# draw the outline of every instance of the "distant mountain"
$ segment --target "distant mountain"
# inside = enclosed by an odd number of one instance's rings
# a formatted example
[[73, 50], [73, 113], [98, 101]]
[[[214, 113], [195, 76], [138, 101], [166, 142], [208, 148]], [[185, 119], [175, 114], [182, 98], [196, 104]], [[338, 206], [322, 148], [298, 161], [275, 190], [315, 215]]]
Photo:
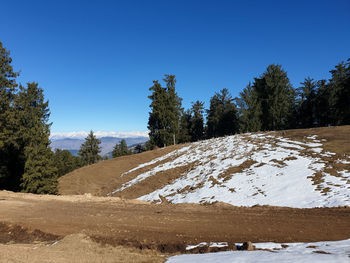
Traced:
[[[106, 136], [99, 137], [105, 134], [107, 135], [112, 133], [101, 132], [95, 132], [96, 136], [101, 140], [101, 151], [100, 155], [104, 156], [112, 151], [115, 145], [124, 139], [129, 147], [139, 143], [142, 144], [149, 140], [148, 136], [137, 136], [137, 134], [143, 134], [145, 133], [138, 132], [128, 135], [131, 137], [124, 137], [129, 134], [124, 133], [122, 137]], [[65, 135], [72, 136], [70, 137], [63, 137], [64, 134], [53, 134], [51, 137], [51, 147], [53, 150], [58, 149], [62, 149], [69, 150], [72, 154], [76, 155], [79, 150], [81, 145], [84, 143], [87, 133], [82, 132], [76, 133], [78, 132], [73, 132]], [[113, 133], [111, 135], [120, 134], [122, 133]]]
[[[94, 133], [97, 138], [107, 137], [118, 138], [125, 138], [123, 139], [130, 138], [147, 137], [148, 139], [148, 132], [135, 131], [129, 132], [114, 132], [96, 131]], [[77, 132], [60, 132], [52, 133], [50, 137], [52, 141], [53, 140], [66, 139], [68, 138], [73, 139], [85, 139], [88, 135], [89, 132], [83, 131], [79, 131]]]

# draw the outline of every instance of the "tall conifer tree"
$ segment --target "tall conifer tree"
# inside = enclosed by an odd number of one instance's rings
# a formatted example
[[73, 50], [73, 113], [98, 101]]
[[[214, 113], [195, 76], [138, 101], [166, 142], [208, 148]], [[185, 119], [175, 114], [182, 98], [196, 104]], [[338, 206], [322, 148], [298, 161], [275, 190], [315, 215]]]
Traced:
[[43, 90], [39, 88], [37, 83], [27, 83], [27, 89], [20, 85], [20, 90], [15, 103], [19, 127], [18, 136], [23, 147], [25, 160], [24, 167], [24, 172], [21, 181], [21, 187], [24, 192], [39, 193], [56, 193], [57, 173], [57, 169], [53, 161], [53, 154], [50, 147], [50, 142], [49, 138], [51, 125], [48, 121], [50, 114], [48, 107], [48, 102], [44, 100]]
[[0, 189], [19, 190], [20, 177], [22, 172], [21, 166], [21, 160], [18, 158], [19, 154], [19, 149], [17, 145], [15, 134], [17, 127], [16, 121], [14, 119], [15, 115], [13, 113], [13, 105], [17, 86], [16, 79], [19, 74], [13, 70], [12, 59], [10, 56], [10, 52], [5, 49], [1, 41], [0, 42]]
[[231, 135], [237, 133], [239, 129], [238, 117], [237, 113], [237, 109], [234, 103], [233, 104], [233, 99], [231, 95], [227, 89], [222, 89], [219, 93], [215, 93], [215, 95], [211, 98], [210, 103], [210, 107], [207, 111], [207, 134], [209, 138], [213, 137], [217, 137], [227, 135]]
[[191, 113], [192, 113], [191, 123], [191, 127], [190, 132], [192, 141], [198, 141], [203, 139], [204, 137], [204, 102], [198, 101], [194, 102], [196, 103], [192, 103]]
[[295, 107], [295, 92], [290, 82], [286, 72], [282, 68], [281, 66], [272, 64], [268, 66], [266, 70], [260, 78], [256, 78], [253, 87], [258, 92], [258, 97], [261, 103], [261, 107], [262, 113], [261, 117], [263, 130], [276, 130], [285, 129], [291, 127], [292, 120]]
[[99, 139], [97, 139], [92, 130], [91, 130], [87, 137], [86, 136], [85, 141], [81, 146], [78, 154], [82, 157], [82, 162], [86, 165], [90, 165], [95, 163], [101, 160], [103, 158], [98, 154], [102, 151], [101, 150], [100, 146], [101, 142]]
[[177, 94], [175, 88], [176, 79], [174, 75], [165, 75], [164, 81], [166, 82], [166, 88], [163, 88], [158, 81], [153, 81], [153, 85], [149, 90], [153, 93], [148, 97], [152, 100], [150, 105], [151, 111], [149, 114], [148, 126], [150, 139], [150, 143], [159, 147], [162, 147], [173, 144], [178, 142], [181, 108], [181, 98]]
[[262, 126], [261, 117], [262, 112], [261, 109], [261, 102], [259, 99], [256, 89], [249, 83], [247, 87], [240, 93], [240, 97], [235, 100], [239, 108], [240, 124], [240, 132], [253, 132], [260, 131]]
[[297, 100], [297, 104], [298, 110], [297, 108], [298, 116], [298, 126], [304, 128], [314, 127], [317, 123], [316, 122], [316, 97], [317, 93], [316, 89], [317, 85], [316, 81], [310, 78], [306, 78], [301, 84], [301, 85], [297, 90], [298, 99]]
[[329, 99], [330, 112], [332, 113], [332, 125], [345, 125], [350, 124], [350, 58], [347, 63], [342, 62], [336, 65], [335, 69], [331, 70], [332, 77], [329, 81], [330, 96]]

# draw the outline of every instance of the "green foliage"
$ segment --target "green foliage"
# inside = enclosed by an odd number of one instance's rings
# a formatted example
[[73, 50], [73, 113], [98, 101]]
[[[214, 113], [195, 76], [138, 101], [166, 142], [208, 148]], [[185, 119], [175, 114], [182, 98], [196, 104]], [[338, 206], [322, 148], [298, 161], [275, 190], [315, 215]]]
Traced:
[[236, 106], [233, 102], [233, 98], [227, 89], [222, 89], [219, 93], [215, 93], [215, 94], [210, 100], [210, 107], [207, 111], [207, 135], [209, 138], [213, 137], [217, 137], [227, 135], [231, 135], [237, 133], [239, 129], [238, 115]]
[[69, 173], [74, 170], [79, 168], [83, 166], [83, 164], [81, 158], [72, 155], [70, 151], [66, 150], [56, 149], [53, 158], [55, 166], [57, 169], [57, 173], [58, 177], [62, 176]]
[[329, 101], [330, 95], [330, 89], [328, 85], [326, 80], [321, 80], [317, 81], [317, 85], [316, 106], [316, 116], [317, 126], [326, 126], [330, 125], [332, 121], [330, 120], [332, 119], [330, 109], [330, 105]]
[[96, 138], [92, 130], [91, 130], [87, 137], [85, 138], [85, 142], [82, 144], [78, 154], [81, 158], [84, 165], [90, 165], [95, 163], [101, 160], [103, 158], [98, 154], [102, 151], [101, 150], [100, 146], [101, 142], [100, 140]]
[[329, 97], [329, 107], [332, 114], [332, 125], [343, 125], [350, 124], [350, 63], [348, 58], [348, 63], [342, 62], [335, 66], [335, 69], [331, 70], [332, 77], [329, 81], [328, 87], [330, 96]]
[[261, 101], [261, 107], [262, 113], [261, 117], [263, 130], [279, 130], [289, 128], [293, 115], [295, 104], [295, 92], [291, 85], [286, 73], [281, 66], [272, 64], [268, 66], [266, 70], [260, 78], [256, 78], [253, 87], [257, 91], [259, 100]]
[[134, 153], [138, 154], [139, 153], [145, 152], [146, 151], [146, 147], [141, 144], [137, 144], [134, 149]]
[[0, 40], [0, 189], [2, 188], [17, 191], [19, 188], [20, 177], [23, 171], [23, 155], [22, 157], [16, 141], [15, 132], [17, 127], [13, 112], [13, 104], [17, 85], [16, 78], [19, 74], [19, 73], [13, 71], [12, 60], [10, 56], [10, 52], [5, 49]]
[[18, 122], [18, 133], [17, 135], [20, 147], [23, 147], [25, 160], [24, 167], [24, 172], [22, 177], [20, 186], [24, 192], [39, 193], [56, 193], [57, 169], [54, 164], [52, 150], [51, 152], [49, 137], [51, 124], [48, 123], [50, 113], [48, 107], [48, 102], [44, 100], [43, 90], [38, 87], [38, 83], [27, 83], [27, 89], [20, 85], [20, 91], [17, 96], [15, 102], [16, 115]]
[[114, 148], [112, 152], [112, 157], [115, 158], [121, 156], [129, 155], [133, 153], [128, 149], [125, 139], [122, 139], [119, 144], [117, 143]]
[[194, 103], [192, 103], [191, 114], [192, 112], [191, 124], [190, 133], [191, 137], [191, 141], [195, 142], [196, 141], [202, 140], [204, 137], [204, 102], [198, 101], [198, 100]]
[[301, 84], [303, 86], [301, 86], [296, 90], [297, 92], [298, 100], [297, 98], [298, 120], [298, 127], [306, 128], [309, 127], [314, 127], [316, 124], [316, 94], [317, 96], [316, 90], [317, 84], [314, 80], [310, 78], [306, 78]]
[[150, 144], [159, 147], [164, 147], [175, 143], [179, 141], [179, 126], [181, 111], [181, 98], [179, 98], [176, 92], [175, 87], [176, 80], [174, 75], [165, 75], [164, 80], [166, 84], [166, 88], [162, 87], [158, 81], [153, 81], [153, 86], [149, 89], [152, 93], [148, 98], [152, 100], [150, 105], [151, 111], [149, 114], [148, 126], [150, 139]]
[[257, 91], [252, 86], [250, 82], [247, 87], [240, 93], [240, 97], [235, 99], [237, 104], [239, 109], [238, 109], [240, 121], [240, 132], [255, 132], [261, 130], [262, 124], [261, 118], [262, 118], [261, 102], [259, 99]]
[[179, 143], [183, 143], [191, 141], [191, 128], [192, 118], [190, 110], [185, 110], [187, 111], [182, 111], [182, 113], [180, 119], [180, 128], [179, 135], [178, 139]]

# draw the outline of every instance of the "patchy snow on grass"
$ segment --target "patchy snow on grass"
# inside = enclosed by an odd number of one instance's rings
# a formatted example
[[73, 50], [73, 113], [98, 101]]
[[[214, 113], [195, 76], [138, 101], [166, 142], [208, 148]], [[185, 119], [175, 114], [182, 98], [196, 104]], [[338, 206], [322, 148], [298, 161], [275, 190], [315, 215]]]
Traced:
[[186, 248], [186, 250], [191, 250], [198, 247], [208, 246], [209, 247], [215, 247], [219, 248], [228, 247], [228, 243], [226, 242], [211, 242], [210, 241], [209, 246], [207, 242], [202, 242], [197, 245], [188, 245]]
[[[145, 172], [139, 174], [133, 179], [124, 184], [119, 188], [114, 190], [111, 194], [122, 191], [160, 172], [192, 164], [193, 168], [168, 184], [146, 195], [138, 198], [142, 200], [160, 202], [159, 194], [163, 196], [172, 203], [210, 203], [219, 201], [238, 206], [271, 205], [278, 206], [285, 206], [301, 208], [324, 207], [350, 205], [350, 174], [348, 170], [338, 171], [336, 175], [324, 172], [333, 153], [325, 152], [316, 135], [307, 137], [305, 141], [298, 141], [279, 136], [268, 135], [260, 133], [230, 136], [197, 142], [139, 166], [123, 174], [124, 175], [150, 165], [155, 165]], [[336, 162], [346, 164], [349, 157], [345, 156]], [[162, 164], [156, 165], [159, 161]]]
[[223, 263], [242, 262], [249, 263], [253, 262], [266, 263], [274, 262], [285, 263], [292, 263], [296, 262], [300, 263], [319, 262], [332, 262], [343, 263], [350, 261], [350, 239], [346, 240], [340, 241], [329, 241], [310, 243], [287, 243], [283, 244], [275, 243], [258, 243], [254, 244], [257, 248], [264, 249], [268, 249], [272, 251], [257, 250], [253, 251], [232, 251], [212, 253], [202, 254], [193, 254], [174, 256], [167, 259], [166, 263], [204, 263], [208, 262], [215, 263]]

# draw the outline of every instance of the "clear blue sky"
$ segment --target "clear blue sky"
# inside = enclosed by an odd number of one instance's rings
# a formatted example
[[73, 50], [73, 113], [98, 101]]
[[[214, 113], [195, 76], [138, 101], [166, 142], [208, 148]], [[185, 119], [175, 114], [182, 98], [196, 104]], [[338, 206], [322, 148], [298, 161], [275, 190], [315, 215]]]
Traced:
[[61, 132], [87, 130], [120, 131], [146, 131], [150, 101], [147, 97], [153, 80], [162, 78], [164, 73], [175, 74], [177, 78], [177, 90], [185, 108], [189, 108], [192, 101], [203, 100], [208, 108], [209, 98], [222, 88], [228, 88], [234, 97], [255, 77], [260, 75], [270, 63], [282, 64], [295, 88], [308, 76], [316, 79], [329, 78], [329, 71], [337, 63], [350, 57], [350, 1], [213, 1], [181, 1], [151, 0], [129, 1], [72, 1], [1, 1], [0, 40], [11, 53], [15, 69], [21, 70], [20, 82], [38, 81], [50, 103], [52, 127], [52, 132]]

